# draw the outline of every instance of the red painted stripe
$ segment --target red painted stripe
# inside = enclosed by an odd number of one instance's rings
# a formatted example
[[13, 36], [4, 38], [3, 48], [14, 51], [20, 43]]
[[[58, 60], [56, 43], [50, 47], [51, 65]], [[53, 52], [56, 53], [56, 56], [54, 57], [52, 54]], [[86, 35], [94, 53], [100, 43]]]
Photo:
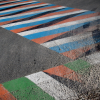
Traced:
[[0, 100], [16, 100], [14, 96], [5, 89], [1, 83], [0, 85]]
[[43, 71], [51, 75], [61, 76], [59, 77], [61, 77], [70, 79], [75, 81], [79, 81], [78, 74], [77, 75], [74, 71], [63, 65], [59, 65], [61, 66], [54, 67]]

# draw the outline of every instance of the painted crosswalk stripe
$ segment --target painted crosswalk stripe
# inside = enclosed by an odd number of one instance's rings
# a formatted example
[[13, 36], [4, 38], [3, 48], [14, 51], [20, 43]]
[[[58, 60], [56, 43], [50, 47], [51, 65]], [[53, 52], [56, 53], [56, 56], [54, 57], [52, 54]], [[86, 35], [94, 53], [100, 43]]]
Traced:
[[42, 44], [40, 45], [44, 46], [48, 48], [53, 47], [59, 45], [60, 45], [71, 42], [81, 40], [88, 37], [92, 37], [92, 33], [88, 34], [81, 34], [69, 37], [60, 39], [54, 41], [48, 42]]
[[[0, 2], [0, 5], [4, 5], [4, 4], [17, 2], [19, 1], [20, 3], [20, 0], [11, 0], [7, 1], [4, 1]], [[28, 1], [26, 0], [21, 0], [24, 1]]]
[[[33, 13], [35, 14], [36, 13], [48, 11], [59, 9], [63, 8], [61, 7], [57, 6], [59, 7], [55, 6], [50, 9], [42, 10], [33, 12], [22, 14], [18, 15], [14, 15], [5, 17], [1, 17], [0, 20], [10, 18], [22, 16], [30, 14], [34, 14]], [[34, 6], [33, 5], [33, 7], [34, 7]]]
[[3, 9], [11, 7], [20, 5], [25, 4], [36, 2], [38, 1], [34, 1], [30, 0], [31, 1], [23, 1], [22, 3], [20, 2], [11, 4], [4, 6], [6, 5], [0, 6], [0, 10]]
[[38, 72], [38, 73], [33, 74], [26, 76], [26, 77], [36, 84], [38, 85], [36, 86], [39, 86], [41, 88], [50, 95], [54, 97], [55, 97], [56, 100], [66, 99], [69, 100], [74, 98], [75, 100], [77, 97], [77, 95], [74, 90], [73, 92], [72, 90], [68, 88], [64, 85], [61, 83], [57, 81], [51, 77], [42, 72]]
[[[19, 14], [29, 13], [29, 12], [38, 11], [38, 10], [45, 9], [46, 7], [56, 6], [52, 4], [48, 4], [48, 5], [40, 6], [40, 7], [35, 7], [35, 8], [33, 7], [33, 8], [30, 8], [28, 9], [28, 8], [22, 10], [15, 10], [11, 12], [1, 13], [0, 16], [2, 18], [2, 17], [12, 16], [12, 15], [19, 15]], [[35, 2], [31, 4], [36, 4], [40, 2]], [[49, 9], [47, 8], [47, 9]], [[23, 6], [22, 6], [23, 7]]]
[[77, 41], [67, 43], [53, 47], [50, 47], [50, 49], [56, 51], [56, 52], [61, 53], [72, 50], [80, 48], [91, 45], [96, 43], [100, 43], [100, 38], [96, 37], [95, 38], [97, 38], [95, 42], [94, 38], [95, 37], [90, 37]]
[[27, 100], [25, 99], [30, 100], [45, 100], [49, 99], [50, 100], [54, 100], [54, 98], [45, 92], [39, 87], [34, 83], [32, 82], [28, 79], [24, 77], [23, 77], [13, 80], [3, 83], [3, 85], [14, 97], [18, 99], [22, 99]]
[[[2, 27], [6, 28], [6, 29], [8, 29], [8, 30], [13, 30], [14, 29], [22, 28], [26, 26], [28, 27], [28, 26], [33, 26], [34, 25], [35, 26], [35, 25], [40, 25], [40, 24], [46, 23], [57, 19], [58, 21], [60, 21], [60, 18], [68, 17], [70, 18], [79, 15], [80, 13], [83, 13], [83, 12], [78, 12], [78, 11], [76, 11], [71, 13], [65, 13], [65, 14], [61, 14], [61, 15], [55, 15], [55, 16], [45, 17], [45, 18], [41, 18], [36, 20], [36, 19], [30, 21], [27, 21], [27, 23], [23, 22], [21, 24], [18, 25], [16, 25], [17, 23], [16, 22], [14, 26], [11, 27], [8, 26], [7, 28], [5, 26], [7, 26], [7, 25], [3, 25]], [[48, 21], [46, 22], [46, 21]], [[58, 19], [59, 19], [59, 20]], [[16, 26], [16, 27], [15, 27]]]
[[[65, 12], [65, 10], [63, 14], [59, 14], [57, 11], [58, 14], [52, 16], [48, 16], [41, 18], [36, 18], [32, 20], [25, 21], [14, 23], [9, 24], [1, 26], [4, 27], [8, 27], [22, 24], [26, 24], [32, 22], [41, 21], [41, 20], [53, 18], [60, 17], [67, 15], [78, 13], [82, 12], [86, 12], [84, 11], [83, 10], [79, 12], [77, 10], [79, 9], [73, 9], [75, 10], [72, 9], [71, 11], [69, 7], [69, 9], [67, 8], [68, 11]], [[69, 11], [70, 11], [70, 12], [69, 13]], [[44, 15], [43, 14], [43, 16], [44, 16]], [[41, 16], [40, 15], [40, 17], [41, 17]]]
[[88, 64], [88, 62], [81, 59], [79, 59], [72, 62], [70, 62], [68, 63], [63, 65], [75, 71], [76, 72], [81, 73], [79, 74], [83, 73], [81, 74], [85, 73], [86, 69], [87, 69], [91, 66], [89, 62]]
[[0, 84], [0, 99], [3, 100], [8, 100], [6, 99], [11, 100], [16, 100], [14, 96], [8, 91], [4, 88], [2, 84]]
[[[92, 26], [97, 26], [94, 24], [100, 24], [100, 13], [95, 13], [97, 12], [92, 11], [77, 9], [72, 8], [63, 6], [55, 5], [47, 3], [43, 3], [35, 1], [34, 2], [32, 2], [36, 4], [33, 4], [31, 3], [32, 1], [30, 0], [24, 0], [20, 2], [11, 3], [13, 4], [4, 5], [1, 7], [8, 7], [20, 5], [25, 3], [26, 4], [26, 2], [29, 2], [32, 4], [27, 5], [24, 5], [9, 9], [5, 11], [1, 11], [0, 14], [0, 23], [1, 27], [2, 27], [28, 39], [37, 43], [41, 44], [41, 45], [46, 47], [57, 52], [67, 56], [70, 58], [70, 55], [72, 53], [76, 52], [77, 50], [77, 53], [72, 57], [71, 58], [74, 59], [80, 56], [82, 56], [82, 53], [84, 53], [88, 51], [89, 50], [93, 49], [92, 46], [100, 42], [99, 39], [100, 38], [96, 35], [92, 37], [93, 33], [84, 35], [84, 33], [83, 32], [79, 33], [72, 34], [72, 32], [69, 36], [70, 31], [75, 31], [79, 29], [79, 31], [82, 27], [84, 31], [88, 28], [92, 28]], [[82, 45], [78, 44], [78, 42], [83, 42]], [[82, 38], [78, 39], [80, 38], [74, 38], [78, 36]], [[32, 8], [31, 9], [32, 6], [33, 5], [35, 6]], [[86, 48], [86, 50], [82, 50], [85, 48]], [[70, 54], [69, 55], [68, 53], [70, 52]], [[44, 4], [43, 5], [43, 6], [40, 5]], [[75, 45], [75, 47], [72, 46]], [[94, 29], [89, 29], [92, 30]], [[77, 35], [80, 34], [82, 35]], [[95, 37], [95, 41], [94, 39]]]
[[[20, 25], [15, 25], [17, 24], [16, 22], [14, 26], [14, 24], [3, 25], [2, 27], [6, 28], [7, 30], [11, 30], [15, 33], [18, 33], [24, 31], [26, 31], [33, 28], [33, 29], [38, 26], [40, 29], [41, 27], [40, 26], [46, 27], [47, 25], [48, 27], [48, 23], [50, 27], [51, 26], [55, 24], [52, 24], [54, 22], [55, 23], [56, 21], [56, 23], [60, 22], [60, 20], [68, 18], [68, 20], [71, 19], [73, 20], [74, 19], [76, 20], [81, 17], [83, 18], [87, 18], [90, 17], [94, 16], [96, 15], [92, 12], [88, 12], [89, 16], [88, 14], [88, 17], [87, 16], [87, 12], [82, 12], [84, 13], [77, 13], [65, 16], [67, 15], [65, 13], [63, 16], [63, 14], [56, 16], [45, 17], [45, 20], [42, 20], [42, 18], [39, 22], [39, 19], [35, 19], [35, 21], [33, 20], [25, 21], [27, 22], [23, 21], [22, 23], [17, 23]], [[77, 17], [77, 19], [76, 19], [73, 17]], [[54, 17], [56, 18], [51, 18]], [[51, 23], [51, 25], [49, 24]], [[20, 31], [18, 32], [16, 31]]]
[[[93, 17], [80, 20], [76, 21], [69, 22], [62, 24], [52, 26], [44, 28], [34, 30], [33, 32], [33, 30], [26, 32], [28, 31], [24, 32], [18, 33], [19, 35], [24, 36], [33, 34], [41, 32], [49, 32], [51, 30], [59, 29], [57, 30], [60, 31], [58, 30], [64, 27], [71, 26], [77, 24], [78, 27], [78, 24], [87, 22], [88, 20], [88, 22], [91, 21], [95, 20], [100, 19], [100, 16], [95, 16], [97, 17]], [[74, 28], [74, 27], [73, 26], [73, 28]]]
[[5, 11], [1, 11], [0, 14], [3, 13], [10, 12], [16, 10], [20, 10], [27, 9], [31, 8], [36, 7], [47, 5], [49, 4], [47, 3], [40, 3], [36, 4], [32, 4], [31, 7], [29, 4], [28, 7], [15, 9]]
[[65, 79], [69, 79], [75, 81], [81, 82], [79, 79], [78, 74], [74, 71], [63, 65], [61, 65], [48, 69], [44, 70], [43, 72], [44, 72], [52, 76], [53, 75], [65, 78]]

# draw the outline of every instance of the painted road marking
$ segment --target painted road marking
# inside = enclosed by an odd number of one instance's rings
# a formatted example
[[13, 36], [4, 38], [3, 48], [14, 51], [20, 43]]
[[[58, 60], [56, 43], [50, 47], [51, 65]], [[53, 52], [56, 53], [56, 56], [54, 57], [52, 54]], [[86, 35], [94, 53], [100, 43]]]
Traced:
[[[65, 27], [75, 25], [79, 26], [77, 25], [83, 23], [84, 23], [88, 21], [88, 22], [91, 21], [95, 20], [100, 19], [100, 16], [95, 16], [97, 17], [93, 17], [80, 20], [76, 21], [69, 22], [62, 24], [52, 26], [44, 28], [34, 30], [33, 32], [33, 30], [24, 32], [18, 33], [18, 35], [24, 36], [33, 34], [41, 32], [49, 32], [51, 30], [58, 29], [59, 32], [59, 29], [63, 30], [60, 28]], [[85, 24], [83, 24], [83, 25], [84, 25]], [[69, 27], [69, 28], [70, 28], [71, 27]], [[73, 28], [74, 28], [74, 27], [73, 26]], [[65, 30], [64, 29], [64, 31], [65, 31]], [[70, 31], [70, 30], [69, 29], [69, 31]], [[31, 37], [32, 37], [32, 36], [31, 35]], [[30, 39], [30, 38], [29, 37], [29, 39]]]
[[3, 85], [11, 94], [12, 92], [12, 94], [15, 98], [20, 99], [27, 100], [25, 99], [30, 100], [45, 100], [49, 99], [50, 100], [54, 100], [54, 98], [45, 92], [39, 87], [34, 83], [28, 79], [24, 77], [23, 77], [13, 80], [3, 83]]
[[[57, 81], [51, 77], [42, 72], [38, 72], [38, 73], [33, 74], [26, 76], [26, 77], [36, 84], [50, 95], [54, 97], [55, 97], [56, 100], [67, 99], [67, 100], [73, 98], [75, 98], [73, 99], [77, 98], [77, 94], [75, 92], [68, 88], [64, 85], [61, 83]], [[67, 91], [64, 91], [65, 90]]]

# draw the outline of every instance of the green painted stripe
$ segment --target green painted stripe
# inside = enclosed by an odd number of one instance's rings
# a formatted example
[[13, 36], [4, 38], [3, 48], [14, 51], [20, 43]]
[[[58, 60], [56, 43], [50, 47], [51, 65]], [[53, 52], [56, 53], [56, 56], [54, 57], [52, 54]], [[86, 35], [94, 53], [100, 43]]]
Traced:
[[8, 82], [3, 83], [3, 85], [13, 96], [19, 100], [56, 100], [54, 98], [45, 92], [39, 87], [34, 83], [32, 82], [28, 79], [24, 77], [20, 78], [17, 79], [13, 80], [12, 80]]
[[81, 59], [77, 59], [79, 60], [76, 60], [72, 62], [70, 62], [64, 65], [65, 66], [75, 71], [80, 73], [84, 73], [86, 70], [87, 69], [90, 67], [90, 64], [87, 62]]

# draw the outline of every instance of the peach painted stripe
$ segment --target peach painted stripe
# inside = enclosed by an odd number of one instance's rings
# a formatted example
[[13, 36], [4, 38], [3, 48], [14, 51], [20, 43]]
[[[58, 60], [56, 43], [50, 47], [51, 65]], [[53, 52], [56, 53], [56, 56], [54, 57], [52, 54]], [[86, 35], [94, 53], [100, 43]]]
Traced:
[[[58, 12], [53, 13], [44, 15], [36, 18], [33, 19], [36, 19], [46, 17], [47, 17], [55, 15], [67, 13], [77, 11], [80, 9], [73, 9], [71, 10], [70, 10]], [[17, 20], [8, 21], [4, 22], [1, 22], [0, 25], [8, 24], [9, 23], [15, 21], [19, 21], [21, 19], [17, 19]], [[31, 18], [31, 20], [32, 20], [32, 19]]]
[[[60, 6], [53, 6], [51, 7], [47, 7], [38, 9], [26, 11], [18, 14], [14, 14], [17, 15], [18, 15], [26, 13], [33, 12], [37, 11], [50, 9], [58, 7], [62, 7]], [[5, 15], [1, 15], [0, 17], [4, 16]], [[8, 15], [10, 14], [5, 14]]]
[[2, 84], [0, 84], [0, 100], [16, 100], [14, 96], [8, 91], [4, 88]]
[[100, 13], [95, 13], [91, 14], [80, 16], [67, 19], [66, 19], [55, 24], [54, 25], [62, 24], [68, 22], [77, 21], [75, 20], [80, 20], [91, 17], [98, 16], [100, 15]]
[[39, 38], [31, 40], [32, 41], [37, 42], [35, 43], [41, 44], [54, 38], [61, 35], [65, 34], [67, 32], [63, 32], [65, 33], [62, 33], [51, 35]]
[[42, 71], [47, 73], [51, 75], [61, 76], [59, 77], [61, 77], [70, 79], [75, 81], [79, 81], [78, 76], [74, 71], [63, 65], [62, 65], [55, 67]]
[[11, 5], [12, 6], [16, 4], [25, 3], [26, 2], [26, 3], [31, 1], [33, 0], [29, 0], [29, 1], [24, 1], [16, 3], [10, 4], [8, 4], [0, 6], [0, 8], [3, 7], [5, 7]]

